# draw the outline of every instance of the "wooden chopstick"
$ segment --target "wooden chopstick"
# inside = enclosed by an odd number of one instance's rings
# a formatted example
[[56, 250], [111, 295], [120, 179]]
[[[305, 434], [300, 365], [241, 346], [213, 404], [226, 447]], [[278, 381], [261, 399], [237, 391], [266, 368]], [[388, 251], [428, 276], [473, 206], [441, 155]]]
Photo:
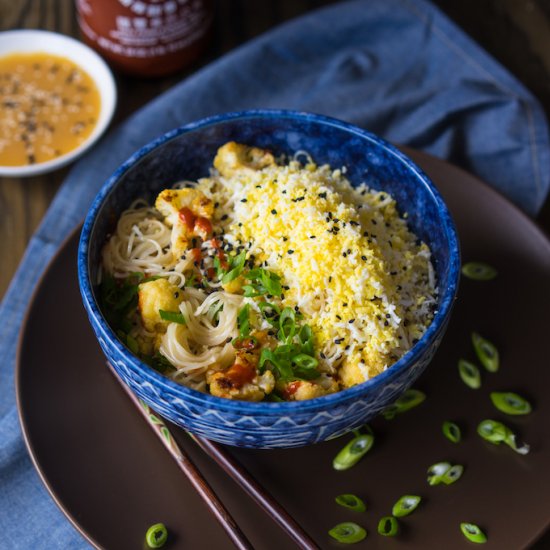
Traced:
[[[185, 451], [178, 446], [167, 427], [159, 416], [151, 410], [147, 404], [138, 398], [120, 378], [112, 366], [108, 363], [112, 373], [160, 439], [224, 529], [236, 547], [243, 550], [253, 548], [234, 520]], [[318, 550], [319, 548], [313, 540], [302, 528], [260, 484], [251, 476], [249, 472], [218, 444], [204, 438], [187, 432], [191, 438], [267, 513], [302, 550]]]
[[238, 550], [255, 550], [252, 545], [211, 487], [185, 451], [178, 446], [162, 419], [153, 412], [146, 403], [139, 399], [120, 378], [112, 366], [108, 363], [112, 372], [131, 400], [147, 421], [193, 486], [225, 531]]
[[249, 472], [218, 444], [197, 435], [189, 434], [196, 443], [250, 496], [288, 535], [302, 550], [315, 550], [319, 548], [315, 542], [275, 499], [252, 477]]

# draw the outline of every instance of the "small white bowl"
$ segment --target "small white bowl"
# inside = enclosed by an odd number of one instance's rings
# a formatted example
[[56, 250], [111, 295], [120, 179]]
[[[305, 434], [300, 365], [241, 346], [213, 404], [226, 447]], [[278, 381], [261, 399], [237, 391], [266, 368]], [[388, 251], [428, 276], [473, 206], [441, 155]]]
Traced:
[[117, 94], [114, 78], [109, 68], [102, 58], [86, 45], [72, 38], [61, 34], [39, 30], [14, 30], [0, 33], [0, 57], [15, 53], [31, 53], [35, 52], [48, 53], [67, 58], [85, 70], [94, 81], [100, 94], [101, 102], [100, 111], [97, 122], [90, 136], [76, 148], [65, 154], [49, 161], [23, 166], [0, 166], [0, 176], [18, 177], [38, 175], [55, 170], [71, 162], [83, 153], [94, 144], [107, 128], [113, 116], [116, 104]]

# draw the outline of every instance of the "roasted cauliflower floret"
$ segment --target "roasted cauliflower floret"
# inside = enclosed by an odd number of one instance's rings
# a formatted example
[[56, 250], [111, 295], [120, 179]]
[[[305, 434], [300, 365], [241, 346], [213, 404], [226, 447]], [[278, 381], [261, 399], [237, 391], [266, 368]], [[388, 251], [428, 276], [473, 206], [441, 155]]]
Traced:
[[328, 376], [323, 376], [316, 380], [297, 380], [281, 383], [280, 381], [277, 386], [282, 395], [288, 400], [293, 400], [298, 401], [311, 399], [339, 391], [338, 383], [335, 380]]
[[213, 165], [223, 177], [230, 177], [234, 175], [238, 172], [243, 172], [248, 173], [260, 170], [264, 168], [275, 164], [275, 159], [271, 153], [262, 149], [232, 142], [229, 142], [218, 149]]
[[213, 215], [214, 207], [212, 201], [201, 192], [191, 188], [183, 189], [167, 189], [161, 192], [156, 199], [155, 206], [165, 218], [165, 222], [172, 227], [171, 242], [172, 251], [175, 258], [181, 257], [187, 249], [189, 240], [196, 235], [206, 240], [213, 229], [210, 222]]
[[272, 392], [275, 385], [275, 380], [271, 371], [267, 370], [262, 374], [258, 373], [256, 367], [258, 357], [256, 353], [241, 349], [236, 351], [236, 359], [232, 366], [225, 370], [212, 373], [207, 375], [207, 381], [212, 395], [232, 399], [251, 401], [261, 401], [268, 394]]
[[174, 312], [179, 312], [179, 305], [183, 300], [183, 293], [177, 286], [169, 282], [167, 279], [160, 278], [155, 280], [143, 283], [139, 285], [138, 294], [138, 307], [144, 327], [151, 332], [164, 333], [169, 323], [161, 318], [159, 310]]
[[375, 376], [384, 370], [384, 356], [373, 358], [372, 363], [368, 364], [359, 360], [344, 362], [339, 370], [339, 375], [341, 383], [344, 388], [348, 388], [363, 382]]

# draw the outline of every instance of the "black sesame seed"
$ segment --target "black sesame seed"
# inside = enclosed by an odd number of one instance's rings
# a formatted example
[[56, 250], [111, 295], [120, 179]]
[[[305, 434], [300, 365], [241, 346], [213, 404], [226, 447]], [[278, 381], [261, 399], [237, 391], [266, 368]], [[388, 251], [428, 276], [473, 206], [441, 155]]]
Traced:
[[327, 193], [325, 192], [321, 193], [319, 193], [318, 196], [323, 199], [326, 199], [327, 195]]
[[349, 322], [349, 324], [353, 324], [355, 321], [355, 319], [351, 319], [347, 322]]
[[275, 215], [277, 214], [277, 210], [276, 209], [272, 209], [271, 212], [271, 214]]
[[367, 260], [367, 257], [364, 255], [362, 255], [361, 258], [364, 262], [365, 261]]
[[288, 237], [284, 236], [282, 237], [283, 241], [286, 241], [284, 242], [288, 241]]
[[244, 198], [239, 202], [245, 203], [248, 201], [246, 200], [248, 199]]
[[322, 359], [326, 359], [326, 355], [322, 352], [320, 352], [320, 356]]
[[308, 238], [313, 239], [317, 238], [316, 237], [315, 235], [312, 235]]
[[294, 252], [294, 250], [290, 249], [286, 252], [289, 254], [293, 254]]
[[389, 326], [389, 322], [387, 320], [385, 321], [384, 322], [384, 326]]
[[336, 318], [339, 320], [341, 320], [342, 319], [340, 315], [336, 314]]
[[348, 305], [347, 301], [346, 303], [345, 301], [342, 305], [344, 306], [342, 307], [347, 307]]
[[342, 257], [347, 257], [347, 253], [345, 252], [344, 251], [342, 255], [344, 256]]
[[334, 343], [337, 345], [341, 344], [344, 340], [344, 338], [338, 338], [334, 340]]

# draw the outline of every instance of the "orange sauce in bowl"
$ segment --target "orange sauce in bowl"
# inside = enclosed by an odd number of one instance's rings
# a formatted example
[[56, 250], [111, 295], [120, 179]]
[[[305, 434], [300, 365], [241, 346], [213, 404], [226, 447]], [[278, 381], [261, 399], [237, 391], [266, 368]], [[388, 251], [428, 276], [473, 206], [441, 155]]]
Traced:
[[67, 58], [43, 52], [30, 53], [16, 53], [0, 58], [0, 166], [21, 166], [49, 161], [74, 150], [90, 136], [98, 120], [101, 104], [99, 91], [94, 81], [82, 68]]

